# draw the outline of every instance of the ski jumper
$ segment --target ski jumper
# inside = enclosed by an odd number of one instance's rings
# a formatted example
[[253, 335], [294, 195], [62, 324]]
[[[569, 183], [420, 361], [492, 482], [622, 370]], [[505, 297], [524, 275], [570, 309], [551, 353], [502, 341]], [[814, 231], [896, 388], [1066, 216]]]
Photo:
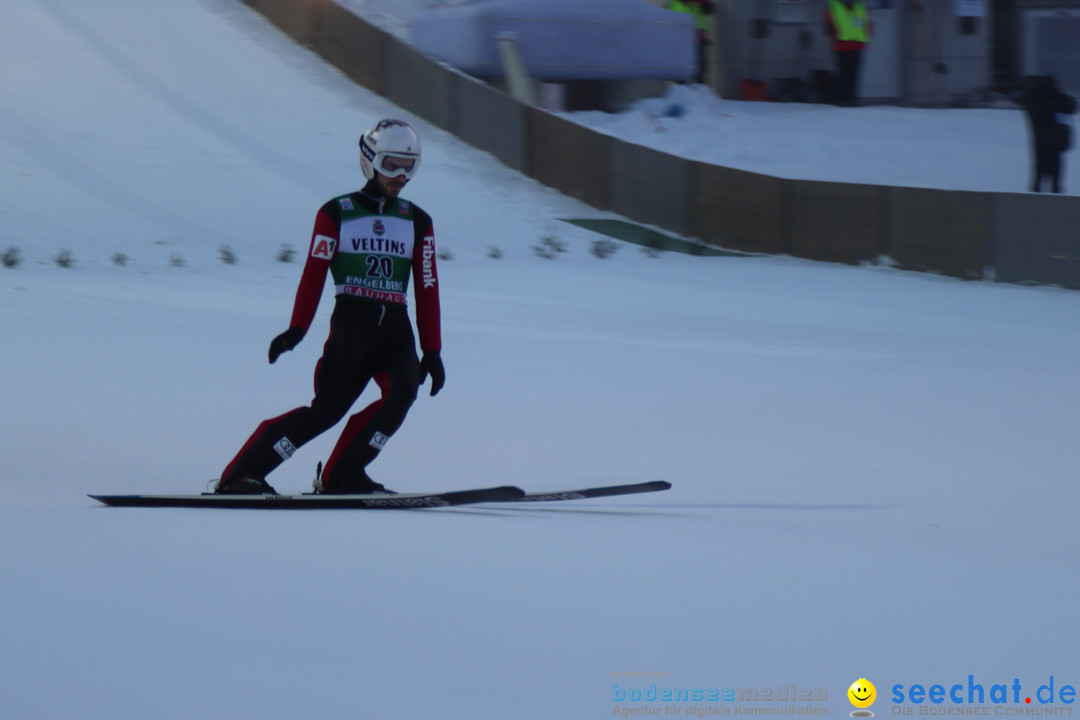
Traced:
[[349, 419], [323, 470], [322, 483], [325, 488], [366, 476], [364, 470], [402, 423], [417, 395], [421, 374], [415, 339], [406, 304], [406, 292], [412, 279], [420, 347], [424, 352], [441, 350], [440, 308], [433, 226], [429, 215], [405, 199], [381, 197], [374, 179], [363, 190], [328, 201], [317, 214], [311, 243], [295, 300], [290, 326], [306, 333], [314, 318], [328, 273], [332, 276], [337, 297], [330, 321], [330, 333], [315, 371], [315, 394], [311, 404], [262, 423], [222, 474], [222, 483], [242, 476], [263, 478], [299, 448], [341, 420], [373, 378], [382, 391], [382, 397]]

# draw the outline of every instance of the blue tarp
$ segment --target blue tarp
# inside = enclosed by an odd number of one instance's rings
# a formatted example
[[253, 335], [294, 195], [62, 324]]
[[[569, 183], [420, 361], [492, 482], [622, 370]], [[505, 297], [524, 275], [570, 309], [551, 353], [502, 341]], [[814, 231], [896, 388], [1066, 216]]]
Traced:
[[507, 31], [517, 36], [529, 76], [548, 81], [630, 79], [684, 80], [697, 74], [696, 30], [689, 15], [660, 8], [642, 0], [478, 0], [467, 3], [419, 12], [410, 21], [410, 41], [418, 50], [479, 78], [501, 77], [503, 73], [496, 38]]

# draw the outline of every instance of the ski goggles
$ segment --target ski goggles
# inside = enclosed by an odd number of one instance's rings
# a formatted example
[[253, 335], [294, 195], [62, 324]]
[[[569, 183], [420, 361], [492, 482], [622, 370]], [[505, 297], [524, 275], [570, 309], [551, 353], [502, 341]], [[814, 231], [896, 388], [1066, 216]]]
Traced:
[[408, 180], [414, 175], [419, 163], [419, 157], [411, 155], [401, 155], [390, 153], [377, 153], [373, 165], [379, 173], [389, 177], [403, 176]]
[[388, 177], [402, 176], [410, 180], [418, 168], [420, 159], [417, 154], [399, 153], [389, 151], [375, 152], [361, 139], [360, 144], [360, 151], [378, 173]]

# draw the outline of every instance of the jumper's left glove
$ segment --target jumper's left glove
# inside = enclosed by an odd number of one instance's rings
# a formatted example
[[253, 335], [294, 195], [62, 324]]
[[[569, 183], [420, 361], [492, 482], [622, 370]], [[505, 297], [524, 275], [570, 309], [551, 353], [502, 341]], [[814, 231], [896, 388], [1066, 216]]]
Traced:
[[424, 353], [420, 363], [421, 375], [421, 385], [425, 381], [429, 373], [432, 381], [430, 395], [435, 396], [442, 388], [445, 382], [445, 372], [443, 364], [440, 357], [440, 351], [436, 350], [429, 350]]
[[279, 356], [284, 352], [292, 350], [303, 338], [305, 334], [304, 330], [298, 327], [290, 327], [288, 330], [275, 337], [271, 343], [268, 354], [270, 364], [275, 363]]

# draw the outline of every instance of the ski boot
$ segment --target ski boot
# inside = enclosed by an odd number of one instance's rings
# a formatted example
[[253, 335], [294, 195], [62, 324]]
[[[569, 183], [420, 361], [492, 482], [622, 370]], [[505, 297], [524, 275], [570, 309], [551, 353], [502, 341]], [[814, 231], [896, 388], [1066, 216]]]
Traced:
[[381, 494], [392, 495], [397, 493], [372, 480], [365, 471], [361, 470], [359, 476], [349, 478], [341, 480], [336, 480], [330, 488], [324, 486], [322, 478], [322, 462], [317, 465], [316, 478], [313, 484], [315, 494]]
[[267, 483], [265, 479], [251, 476], [239, 476], [228, 481], [220, 480], [214, 490], [215, 494], [248, 495], [277, 495], [276, 490]]

